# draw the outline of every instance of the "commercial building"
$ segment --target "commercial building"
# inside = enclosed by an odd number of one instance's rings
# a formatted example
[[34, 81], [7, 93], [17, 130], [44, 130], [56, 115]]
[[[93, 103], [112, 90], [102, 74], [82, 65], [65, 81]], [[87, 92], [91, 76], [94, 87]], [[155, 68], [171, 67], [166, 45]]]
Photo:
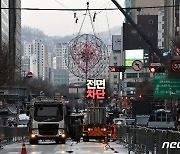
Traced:
[[67, 45], [67, 43], [58, 43], [56, 46], [56, 68], [59, 69], [67, 69], [67, 66], [66, 65], [64, 55], [65, 57], [65, 52]]
[[[7, 43], [9, 43], [9, 13], [8, 9], [1, 9], [0, 12], [1, 12], [0, 15], [1, 17], [0, 24], [1, 22], [0, 27], [0, 40], [2, 44], [2, 42]], [[0, 7], [3, 8], [8, 8], [9, 6], [9, 1], [7, 0], [1, 0], [0, 3]]]
[[[65, 57], [65, 52], [67, 45], [67, 43], [60, 43], [56, 44], [56, 51], [55, 55], [57, 55], [52, 59], [54, 59], [53, 62], [54, 63], [53, 66], [54, 69], [52, 69], [52, 83], [55, 85], [62, 86], [60, 85], [65, 85], [65, 86], [69, 85], [69, 72], [66, 65], [64, 55]], [[54, 65], [55, 63], [55, 67]]]
[[10, 8], [20, 8], [21, 6], [21, 0], [1, 0], [0, 3], [1, 10], [0, 11], [0, 44], [7, 44], [9, 52], [9, 58], [14, 68], [14, 70], [11, 70], [11, 75], [9, 75], [9, 80], [11, 79], [12, 81], [17, 78], [19, 78], [21, 71], [20, 62], [21, 64], [20, 48], [21, 50], [21, 10], [19, 9], [7, 9]]
[[[14, 77], [19, 78], [21, 73], [21, 10], [19, 9], [9, 9], [9, 47], [12, 57], [13, 55], [14, 65], [16, 66], [15, 75]], [[9, 0], [9, 7], [12, 8], [21, 8], [21, 0]]]
[[[123, 26], [123, 43], [124, 63], [125, 67], [126, 65], [126, 70], [124, 74], [124, 77], [122, 85], [122, 95], [126, 96], [130, 96], [134, 97], [135, 93], [135, 87], [137, 82], [141, 82], [145, 79], [150, 77], [149, 69], [150, 61], [154, 61], [154, 57], [151, 49], [146, 42], [129, 23], [124, 23]], [[152, 43], [156, 48], [158, 45], [158, 16], [156, 15], [138, 15], [137, 18], [137, 25], [148, 39], [149, 39]], [[142, 68], [138, 70], [133, 69], [132, 62], [136, 60], [139, 60], [143, 62], [142, 64]], [[128, 63], [129, 59], [133, 59], [130, 65]]]
[[180, 1], [178, 0], [150, 0], [152, 1], [146, 0], [127, 0], [125, 1], [126, 7], [138, 8], [136, 9], [128, 9], [126, 10], [127, 12], [132, 18], [135, 22], [136, 23], [137, 23], [137, 19], [139, 15], [158, 15], [158, 40], [158, 44], [160, 48], [161, 49], [167, 51], [172, 48], [171, 47], [172, 43], [171, 42], [171, 38], [174, 38], [175, 36], [179, 36], [179, 24], [180, 26], [179, 5]]

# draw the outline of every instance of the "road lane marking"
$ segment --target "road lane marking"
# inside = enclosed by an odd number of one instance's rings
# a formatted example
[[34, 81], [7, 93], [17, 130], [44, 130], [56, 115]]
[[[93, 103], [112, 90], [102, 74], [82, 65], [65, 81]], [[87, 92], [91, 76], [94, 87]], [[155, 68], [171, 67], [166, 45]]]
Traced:
[[41, 154], [43, 152], [39, 152], [37, 151], [38, 152], [35, 151], [30, 153], [31, 154]]

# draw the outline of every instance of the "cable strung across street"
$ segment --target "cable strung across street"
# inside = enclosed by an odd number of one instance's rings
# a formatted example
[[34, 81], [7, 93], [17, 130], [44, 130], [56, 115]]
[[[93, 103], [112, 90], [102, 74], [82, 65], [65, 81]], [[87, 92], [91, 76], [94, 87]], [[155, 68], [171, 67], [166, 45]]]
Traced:
[[[1, 7], [0, 9], [10, 9], [25, 10], [30, 10], [34, 11], [32, 10], [47, 11], [86, 11], [87, 9], [87, 8], [80, 8], [68, 9], [66, 8], [62, 9], [58, 8], [3, 8]], [[144, 7], [126, 7], [121, 9], [127, 9], [125, 10], [133, 9], [131, 10], [136, 9], [148, 9], [163, 8], [176, 7], [180, 7], [180, 5], [169, 5], [165, 6], [156, 6], [148, 7], [150, 6]], [[91, 10], [89, 11], [93, 10], [91, 11], [95, 10], [93, 11], [107, 10], [111, 11], [112, 10], [118, 10], [118, 8], [99, 8], [101, 9], [96, 8], [92, 8], [87, 10]]]

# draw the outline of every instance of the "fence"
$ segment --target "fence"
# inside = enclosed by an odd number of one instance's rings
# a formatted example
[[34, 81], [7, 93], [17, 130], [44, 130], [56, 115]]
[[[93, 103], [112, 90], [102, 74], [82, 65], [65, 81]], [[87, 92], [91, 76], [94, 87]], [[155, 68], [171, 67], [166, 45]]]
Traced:
[[29, 138], [28, 137], [28, 131], [27, 127], [22, 128], [10, 127], [0, 127], [0, 146], [2, 146], [2, 144], [7, 144], [11, 142], [21, 141], [21, 140]]
[[[123, 143], [123, 144], [128, 146], [128, 148], [129, 154], [133, 151], [136, 153], [140, 154], [143, 153], [150, 154], [148, 153], [157, 154], [176, 154], [180, 153], [180, 132], [173, 131], [167, 130], [158, 130], [147, 128], [142, 127], [122, 126], [117, 126], [117, 139]], [[165, 141], [168, 144], [164, 144], [164, 148], [162, 148]]]

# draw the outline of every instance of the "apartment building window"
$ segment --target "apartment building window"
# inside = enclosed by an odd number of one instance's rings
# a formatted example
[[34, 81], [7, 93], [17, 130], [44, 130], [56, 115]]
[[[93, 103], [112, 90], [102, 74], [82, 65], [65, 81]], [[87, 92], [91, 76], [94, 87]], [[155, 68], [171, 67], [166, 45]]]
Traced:
[[137, 31], [136, 30], [132, 30], [131, 33], [132, 35], [136, 35], [137, 33]]
[[126, 76], [128, 78], [137, 78], [137, 73], [127, 73]]
[[153, 20], [149, 20], [149, 24], [153, 24]]
[[117, 60], [117, 57], [114, 57], [114, 60]]
[[117, 78], [117, 75], [114, 75], [114, 78]]
[[148, 33], [148, 36], [153, 36], [153, 33]]
[[117, 66], [117, 63], [114, 63], [114, 66]]
[[114, 84], [117, 84], [117, 81], [114, 81]]

